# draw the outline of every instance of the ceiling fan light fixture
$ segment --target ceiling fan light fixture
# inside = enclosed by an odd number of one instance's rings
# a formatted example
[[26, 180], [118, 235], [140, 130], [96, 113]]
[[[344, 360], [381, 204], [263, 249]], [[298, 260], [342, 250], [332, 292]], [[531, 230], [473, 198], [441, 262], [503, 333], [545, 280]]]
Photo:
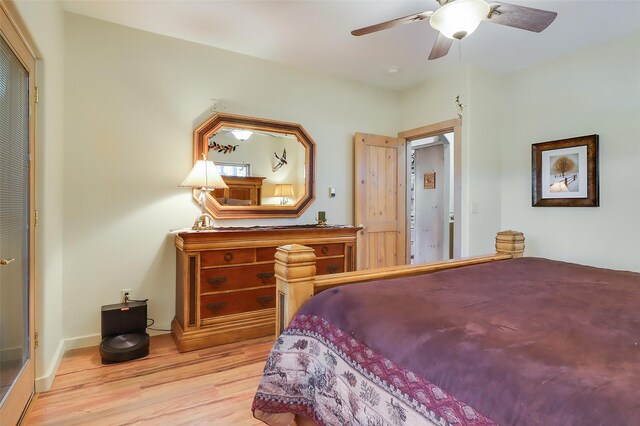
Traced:
[[437, 9], [430, 18], [430, 23], [432, 27], [440, 32], [446, 37], [452, 39], [462, 39], [476, 30], [482, 20], [486, 18], [490, 12], [490, 7], [488, 3], [483, 0], [455, 0], [444, 5]]

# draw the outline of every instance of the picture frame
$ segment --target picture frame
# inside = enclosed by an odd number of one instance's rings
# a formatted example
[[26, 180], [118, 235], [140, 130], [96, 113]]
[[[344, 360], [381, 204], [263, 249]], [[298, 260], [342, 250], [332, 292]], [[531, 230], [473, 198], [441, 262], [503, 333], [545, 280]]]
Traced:
[[532, 206], [537, 207], [599, 207], [599, 178], [598, 151], [599, 135], [590, 135], [540, 143], [532, 144]]
[[436, 187], [436, 172], [428, 172], [424, 174], [424, 188], [427, 189], [435, 189]]

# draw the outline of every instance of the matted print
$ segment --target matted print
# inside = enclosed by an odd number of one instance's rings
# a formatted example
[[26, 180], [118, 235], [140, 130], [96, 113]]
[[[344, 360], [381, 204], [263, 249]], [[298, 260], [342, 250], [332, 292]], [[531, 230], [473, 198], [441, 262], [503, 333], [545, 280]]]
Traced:
[[532, 144], [532, 206], [585, 207], [595, 207], [599, 205], [598, 174], [598, 135], [591, 135], [582, 137]]

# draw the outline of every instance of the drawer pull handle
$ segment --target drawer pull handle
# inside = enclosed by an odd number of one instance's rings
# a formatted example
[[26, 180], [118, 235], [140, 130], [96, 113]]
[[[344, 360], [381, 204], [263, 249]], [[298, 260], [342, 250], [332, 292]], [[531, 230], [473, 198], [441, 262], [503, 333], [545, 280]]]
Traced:
[[321, 251], [323, 255], [327, 255], [329, 252], [329, 247], [327, 246], [323, 246], [321, 250]]
[[326, 271], [330, 274], [335, 273], [339, 270], [339, 265], [330, 265], [326, 267]]
[[215, 314], [219, 314], [224, 308], [226, 304], [225, 302], [217, 302], [213, 303], [209, 303], [206, 305], [208, 309], [214, 313]]
[[261, 306], [261, 307], [265, 308], [274, 300], [274, 296], [260, 296], [262, 297], [257, 297], [256, 300]]
[[224, 260], [228, 262], [232, 260], [233, 258], [233, 253], [229, 252], [226, 252], [224, 256]]
[[217, 289], [221, 287], [223, 283], [227, 282], [227, 278], [226, 276], [222, 276], [220, 277], [211, 277], [207, 279], [207, 281], [212, 287]]
[[255, 276], [261, 280], [263, 284], [267, 284], [274, 276], [274, 272], [264, 272], [262, 273], [255, 274], [257, 275]]

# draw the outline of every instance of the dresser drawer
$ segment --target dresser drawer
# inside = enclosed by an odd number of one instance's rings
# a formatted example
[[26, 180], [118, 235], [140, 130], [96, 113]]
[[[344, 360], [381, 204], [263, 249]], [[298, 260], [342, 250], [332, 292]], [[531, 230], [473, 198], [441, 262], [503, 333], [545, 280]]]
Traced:
[[316, 264], [316, 275], [321, 275], [344, 272], [344, 257], [335, 257], [337, 258], [321, 259], [317, 259]]
[[277, 252], [277, 247], [262, 247], [256, 249], [256, 261], [274, 261], [276, 250]]
[[201, 267], [215, 266], [231, 264], [250, 263], [255, 262], [255, 248], [246, 248], [244, 249], [212, 250], [201, 252]]
[[307, 247], [313, 248], [315, 252], [316, 257], [335, 256], [344, 255], [344, 244], [337, 243], [335, 244], [312, 244]]
[[274, 274], [274, 263], [269, 264], [253, 265], [238, 267], [219, 268], [205, 269], [201, 270], [200, 278], [200, 292], [203, 293], [232, 290], [270, 285], [272, 286], [276, 284], [276, 280]]
[[236, 292], [201, 296], [200, 317], [203, 319], [245, 312], [253, 311], [275, 307], [275, 297], [276, 291], [274, 287], [258, 289]]

